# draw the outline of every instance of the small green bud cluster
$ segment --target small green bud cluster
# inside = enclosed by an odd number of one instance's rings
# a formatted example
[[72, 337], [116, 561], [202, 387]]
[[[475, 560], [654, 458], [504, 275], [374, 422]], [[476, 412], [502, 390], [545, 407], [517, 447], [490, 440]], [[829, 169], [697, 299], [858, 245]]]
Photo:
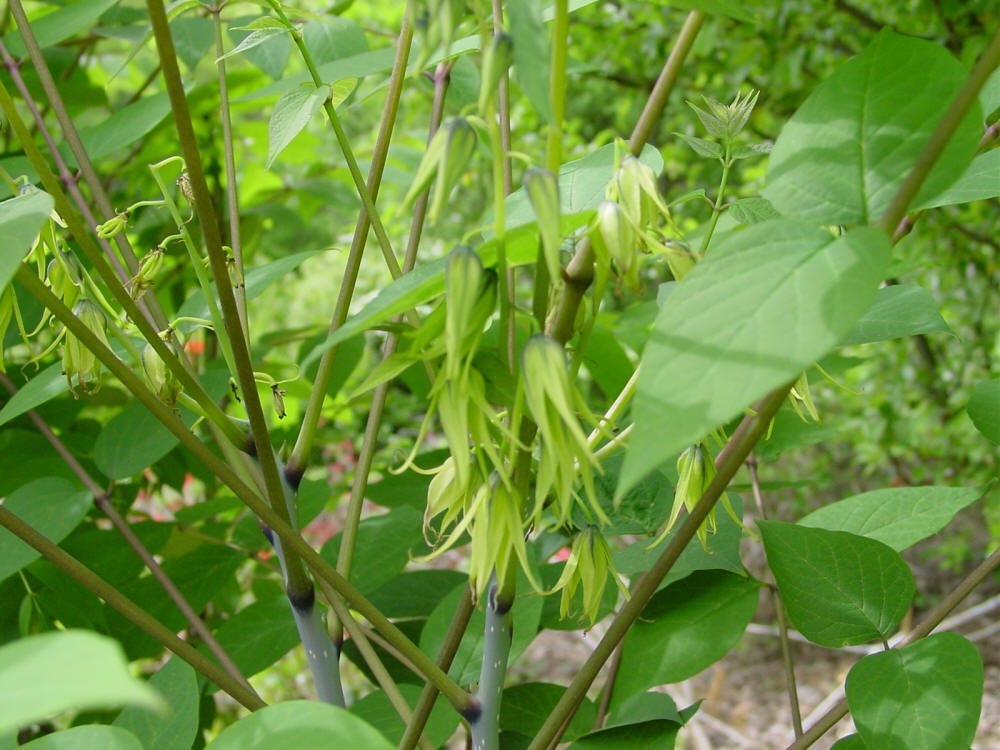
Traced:
[[665, 254], [675, 276], [679, 278], [671, 257], [679, 254], [676, 250], [669, 248], [662, 232], [663, 227], [671, 222], [669, 211], [659, 192], [655, 173], [652, 168], [626, 151], [624, 145], [619, 141], [619, 165], [590, 226], [589, 235], [601, 273], [609, 273], [613, 263], [624, 283], [635, 290], [639, 287], [639, 251], [656, 250]]
[[600, 470], [576, 412], [589, 413], [582, 396], [571, 380], [564, 350], [556, 340], [539, 333], [529, 339], [522, 350], [522, 371], [525, 400], [528, 411], [538, 427], [541, 441], [535, 485], [535, 496], [531, 519], [538, 526], [541, 522], [546, 500], [551, 492], [556, 500], [553, 506], [557, 521], [562, 525], [570, 522], [575, 499], [574, 486], [579, 478], [582, 484], [590, 513], [604, 524], [610, 522], [597, 500], [594, 489], [593, 472]]
[[140, 262], [140, 266], [136, 275], [130, 281], [130, 295], [133, 300], [137, 300], [151, 287], [155, 284], [156, 277], [162, 269], [165, 255], [163, 247], [157, 247], [144, 255]]
[[629, 597], [629, 592], [615, 570], [607, 543], [600, 530], [592, 525], [578, 532], [574, 538], [569, 555], [562, 573], [551, 592], [561, 591], [560, 608], [560, 617], [564, 618], [571, 612], [574, 597], [578, 588], [582, 586], [583, 598], [583, 606], [581, 615], [587, 618], [592, 625], [596, 621], [609, 573], [625, 598]]

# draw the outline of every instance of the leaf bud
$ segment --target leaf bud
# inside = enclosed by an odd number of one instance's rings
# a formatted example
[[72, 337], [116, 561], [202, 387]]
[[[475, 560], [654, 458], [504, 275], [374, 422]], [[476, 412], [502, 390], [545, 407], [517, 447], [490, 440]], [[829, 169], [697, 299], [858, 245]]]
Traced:
[[103, 239], [108, 239], [112, 238], [124, 230], [127, 225], [129, 216], [127, 212], [119, 212], [112, 218], [96, 227], [97, 236]]
[[558, 181], [550, 170], [533, 168], [526, 171], [523, 180], [524, 186], [535, 215], [542, 243], [542, 248], [551, 279], [556, 282], [560, 277], [560, 252], [561, 230]]
[[513, 37], [503, 32], [494, 35], [483, 51], [483, 56], [481, 76], [481, 85], [478, 102], [478, 110], [481, 114], [485, 114], [489, 103], [495, 95], [502, 76], [506, 73], [513, 61]]
[[636, 260], [637, 250], [635, 232], [618, 203], [611, 201], [603, 201], [598, 207], [596, 216], [599, 239], [598, 245], [610, 259], [613, 259], [622, 274], [628, 274]]

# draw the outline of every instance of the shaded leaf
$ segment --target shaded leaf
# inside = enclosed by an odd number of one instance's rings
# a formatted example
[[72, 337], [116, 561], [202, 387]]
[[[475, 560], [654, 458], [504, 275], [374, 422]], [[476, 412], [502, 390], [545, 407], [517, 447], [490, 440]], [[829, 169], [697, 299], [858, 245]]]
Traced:
[[113, 726], [129, 731], [140, 740], [144, 750], [189, 750], [198, 730], [200, 693], [197, 676], [193, 668], [178, 656], [172, 656], [148, 681], [149, 686], [156, 689], [166, 701], [166, 709], [158, 713], [144, 708], [131, 706], [124, 709], [113, 722]]
[[273, 750], [278, 747], [298, 748], [338, 747], [371, 750], [392, 750], [393, 746], [375, 729], [359, 718], [340, 708], [320, 702], [293, 700], [266, 707], [243, 718], [226, 728], [207, 746], [207, 750]]
[[870, 307], [840, 343], [846, 345], [874, 342], [927, 333], [952, 331], [941, 317], [935, 298], [926, 290], [913, 284], [897, 284], [881, 288], [877, 291]]
[[52, 211], [53, 203], [52, 197], [43, 191], [33, 190], [32, 191], [0, 202], [0, 234], [4, 239], [0, 251], [0, 292], [4, 289], [16, 273], [21, 261], [31, 248], [32, 243]]
[[981, 382], [974, 387], [966, 408], [970, 418], [978, 431], [985, 437], [994, 443], [1000, 445], [1000, 378]]

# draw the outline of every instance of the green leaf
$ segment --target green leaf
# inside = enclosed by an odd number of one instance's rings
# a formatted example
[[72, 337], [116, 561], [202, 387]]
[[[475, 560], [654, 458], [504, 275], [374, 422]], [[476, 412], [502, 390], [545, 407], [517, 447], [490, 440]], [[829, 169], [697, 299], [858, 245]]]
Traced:
[[[409, 505], [421, 511], [425, 508], [427, 490], [432, 477], [426, 473], [410, 470], [400, 474], [385, 472], [381, 480], [369, 484], [366, 494], [367, 499], [386, 508], [394, 508], [404, 504]], [[440, 449], [420, 454], [415, 458], [415, 463], [418, 468], [428, 470], [440, 465], [451, 453], [446, 449]]]
[[[349, 707], [350, 713], [362, 719], [377, 730], [394, 745], [398, 745], [404, 734], [405, 726], [384, 692], [380, 690], [370, 693]], [[433, 708], [424, 731], [433, 746], [440, 747], [450, 738], [458, 725], [459, 715], [446, 701], [438, 700]], [[411, 709], [415, 706], [422, 690], [421, 686], [410, 684], [402, 684], [397, 686]]]
[[[350, 580], [364, 594], [375, 591], [397, 575], [412, 558], [428, 552], [422, 530], [422, 513], [409, 505], [400, 505], [386, 514], [363, 519], [358, 526], [357, 537], [353, 555]], [[337, 534], [323, 545], [321, 554], [331, 565], [336, 565], [342, 534]]]
[[304, 41], [316, 65], [321, 65], [368, 51], [368, 40], [363, 30], [355, 21], [339, 16], [327, 19], [322, 22], [313, 21], [308, 23], [303, 30]]
[[864, 742], [858, 734], [852, 734], [837, 741], [830, 750], [868, 750], [868, 749]]
[[952, 331], [941, 317], [935, 298], [926, 290], [913, 284], [897, 284], [878, 289], [871, 305], [841, 342], [842, 346], [880, 341], [927, 333]]
[[359, 718], [340, 708], [314, 701], [294, 700], [272, 705], [251, 714], [226, 728], [207, 746], [207, 750], [273, 750], [277, 748], [354, 748], [368, 750], [393, 750], [393, 746], [375, 729]]
[[606, 716], [605, 727], [623, 726], [632, 723], [657, 720], [667, 720], [682, 724], [685, 720], [678, 711], [674, 701], [668, 694], [656, 692], [647, 692], [634, 695], [616, 705]]
[[165, 698], [167, 707], [165, 712], [155, 713], [146, 709], [132, 706], [125, 708], [113, 722], [113, 726], [127, 730], [139, 739], [144, 750], [189, 750], [198, 730], [200, 693], [197, 676], [193, 668], [177, 656], [172, 656], [149, 680], [148, 685], [154, 688]]
[[17, 728], [71, 709], [104, 708], [128, 703], [158, 709], [163, 705], [157, 693], [143, 682], [132, 677], [120, 646], [111, 639], [92, 632], [69, 630], [48, 633], [21, 639], [0, 647], [0, 694], [5, 698], [0, 703], [0, 732]]
[[0, 454], [4, 470], [0, 474], [0, 498], [39, 478], [60, 478], [73, 484], [77, 490], [82, 486], [70, 467], [53, 451], [50, 443], [39, 432], [23, 429], [9, 428], [0, 432]]
[[[541, 682], [528, 682], [508, 687], [503, 692], [500, 713], [500, 731], [533, 735], [541, 728], [564, 693], [566, 688], [560, 685]], [[589, 732], [593, 726], [597, 708], [594, 702], [584, 697], [563, 736], [563, 741], [570, 741]]]
[[996, 444], [1000, 445], [1000, 378], [981, 382], [974, 387], [966, 408], [969, 416], [977, 430], [986, 438]]
[[[88, 28], [109, 8], [116, 4], [117, 0], [81, 0], [66, 5], [29, 22], [39, 45], [43, 49], [57, 44]], [[27, 55], [27, 50], [17, 29], [3, 36], [3, 41], [11, 55], [16, 58]]]
[[311, 118], [319, 111], [330, 92], [327, 87], [316, 87], [302, 86], [294, 89], [281, 97], [275, 105], [269, 123], [269, 147], [265, 167], [269, 168], [277, 156], [306, 125]]
[[[94, 460], [99, 469], [110, 479], [124, 479], [135, 475], [159, 460], [179, 444], [179, 439], [171, 432], [139, 401], [133, 399], [104, 425], [94, 444]], [[228, 370], [215, 369], [202, 376], [201, 381], [211, 397], [220, 398], [228, 389]], [[184, 424], [190, 427], [200, 417], [187, 409], [181, 409], [181, 416]]]
[[882, 750], [935, 750], [969, 748], [973, 742], [980, 715], [984, 683], [983, 664], [976, 647], [959, 634], [946, 632], [931, 635], [907, 646], [866, 656], [850, 670], [846, 683], [847, 700], [858, 732], [867, 747]]
[[639, 722], [611, 728], [600, 729], [578, 739], [569, 746], [568, 750], [633, 750], [640, 747], [644, 750], [673, 750], [681, 724], [666, 720], [656, 720]]
[[729, 205], [727, 209], [727, 214], [740, 224], [753, 225], [767, 220], [780, 218], [780, 214], [767, 199], [756, 197], [751, 197], [738, 200]]
[[996, 69], [991, 75], [983, 86], [979, 93], [979, 100], [982, 107], [983, 113], [988, 119], [1000, 106], [1000, 69]]
[[618, 489], [619, 496], [650, 470], [734, 417], [767, 392], [791, 380], [840, 341], [869, 305], [890, 256], [890, 241], [882, 231], [861, 227], [837, 238], [806, 223], [783, 219], [764, 222], [734, 233], [708, 252], [663, 304], [642, 356], [640, 376], [633, 409], [634, 429]]
[[287, 597], [282, 594], [257, 601], [245, 607], [228, 619], [215, 633], [217, 639], [243, 674], [249, 678], [271, 666], [300, 642]]
[[68, 389], [68, 385], [62, 371], [62, 363], [56, 363], [43, 370], [25, 385], [19, 389], [15, 395], [11, 397], [0, 411], [0, 426], [22, 415], [28, 411], [48, 401]]
[[214, 47], [215, 39], [213, 24], [211, 19], [203, 17], [188, 16], [174, 19], [169, 24], [177, 56], [192, 72], [196, 67], [199, 61]]
[[[92, 494], [62, 479], [48, 477], [35, 480], [15, 491], [4, 500], [3, 507], [36, 530], [52, 542], [57, 543], [69, 534], [82, 520], [91, 506]], [[40, 557], [40, 553], [22, 541], [5, 528], [0, 528], [0, 581], [6, 578]]]
[[532, 0], [509, 0], [506, 6], [509, 29], [514, 41], [514, 69], [517, 80], [535, 111], [540, 121], [544, 123], [551, 120], [552, 114], [549, 99], [549, 78], [550, 62], [549, 39], [542, 19], [540, 4]]
[[899, 552], [943, 529], [959, 511], [984, 496], [987, 488], [958, 488], [926, 486], [881, 489], [856, 495], [820, 508], [801, 519], [799, 525], [836, 531], [843, 531], [877, 540]]
[[267, 17], [253, 19], [249, 16], [235, 19], [228, 30], [230, 38], [237, 42], [237, 46], [226, 55], [231, 55], [237, 52], [242, 55], [253, 65], [273, 79], [279, 79], [286, 66], [291, 50], [291, 42], [288, 35], [288, 29], [275, 20]]
[[790, 618], [801, 633], [815, 643], [833, 648], [864, 643], [879, 638], [888, 639], [909, 607], [915, 590], [913, 574], [897, 552], [881, 542], [851, 533], [812, 528], [787, 523], [758, 521], [769, 563]]
[[0, 292], [4, 289], [15, 274], [23, 258], [29, 251], [35, 238], [48, 218], [53, 208], [53, 199], [43, 191], [35, 190], [0, 202], [0, 234], [4, 239], [0, 252]]
[[913, 206], [914, 211], [949, 205], [959, 204], [988, 199], [1000, 196], [1000, 149], [993, 149], [975, 157], [962, 174], [951, 184], [938, 194]]
[[[849, 60], [813, 91], [781, 131], [770, 157], [764, 194], [782, 215], [808, 218], [824, 224], [867, 224], [878, 220], [890, 204], [939, 121], [966, 80], [967, 70], [943, 47], [933, 42], [900, 35], [887, 29], [877, 34], [861, 54]], [[982, 133], [980, 106], [974, 105], [928, 176], [913, 205], [941, 192], [967, 168]]]
[[724, 155], [724, 149], [720, 143], [702, 138], [688, 135], [681, 133], [675, 133], [673, 134], [682, 139], [694, 152], [700, 156], [712, 159], [721, 159]]
[[[169, 96], [167, 92], [161, 92], [142, 98], [118, 110], [97, 124], [80, 129], [79, 136], [88, 155], [94, 160], [133, 144], [156, 127], [171, 111]], [[68, 146], [62, 145], [60, 149], [70, 166], [77, 166], [75, 158]]]
[[[602, 473], [597, 475], [594, 480], [596, 498], [610, 519], [610, 524], [601, 531], [607, 534], [654, 534], [667, 519], [673, 502], [674, 486], [665, 475], [657, 471], [652, 472], [623, 496], [617, 504], [612, 500], [623, 460], [622, 456], [613, 456], [601, 463]], [[578, 507], [574, 512], [574, 520], [579, 528], [585, 528], [588, 523], [587, 514]]]
[[138, 738], [124, 729], [118, 727], [102, 725], [82, 725], [40, 737], [27, 744], [31, 750], [145, 750]]
[[700, 672], [723, 657], [742, 635], [757, 608], [759, 583], [752, 579], [724, 571], [696, 571], [655, 594], [624, 640], [621, 661], [612, 701], [616, 706], [629, 697], [655, 686], [679, 682]]
[[400, 574], [388, 581], [370, 594], [369, 599], [374, 606], [388, 618], [426, 618], [438, 604], [442, 598], [463, 582], [468, 577], [459, 571], [434, 569], [432, 570], [416, 570]]

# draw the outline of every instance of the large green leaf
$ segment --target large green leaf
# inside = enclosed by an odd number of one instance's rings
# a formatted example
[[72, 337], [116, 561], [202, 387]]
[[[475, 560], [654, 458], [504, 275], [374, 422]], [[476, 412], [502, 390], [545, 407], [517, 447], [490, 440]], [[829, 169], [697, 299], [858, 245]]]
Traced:
[[[565, 686], [541, 682], [528, 682], [506, 688], [503, 693], [500, 715], [500, 731], [532, 735], [537, 732], [548, 718], [565, 691]], [[563, 741], [570, 741], [590, 731], [593, 726], [597, 708], [594, 702], [584, 697], [563, 736]]]
[[768, 560], [790, 618], [802, 634], [817, 644], [834, 648], [864, 643], [879, 638], [888, 639], [909, 607], [915, 590], [913, 574], [897, 552], [881, 542], [851, 533], [812, 528], [787, 523], [758, 521]]
[[31, 750], [144, 750], [143, 746], [138, 738], [126, 730], [115, 726], [99, 725], [82, 725], [40, 737], [26, 745]]
[[244, 675], [251, 677], [270, 666], [300, 642], [287, 597], [283, 595], [277, 595], [250, 604], [229, 618], [215, 633], [217, 639]]
[[[94, 23], [106, 10], [114, 5], [119, 0], [79, 0], [76, 2], [68, 3], [41, 17], [30, 21], [31, 28], [39, 44], [43, 49], [58, 44]], [[25, 56], [27, 51], [20, 34], [16, 30], [4, 35], [3, 40], [11, 55], [15, 57]]]
[[[405, 726], [384, 692], [380, 690], [370, 693], [349, 707], [351, 713], [365, 721], [380, 732], [388, 740], [394, 744], [399, 744], [405, 730]], [[443, 700], [438, 700], [431, 712], [424, 733], [435, 747], [441, 747], [451, 736], [458, 725], [459, 717], [456, 711]], [[415, 706], [422, 690], [421, 686], [410, 684], [402, 684], [397, 686], [403, 697], [411, 708]]]
[[970, 418], [978, 431], [985, 437], [994, 443], [1000, 445], [1000, 378], [981, 382], [974, 387], [966, 408]]
[[[782, 215], [807, 218], [826, 224], [867, 224], [881, 218], [940, 120], [967, 77], [967, 70], [944, 47], [933, 42], [902, 36], [887, 29], [877, 34], [862, 53], [848, 61], [813, 91], [782, 130], [771, 152], [764, 195]], [[967, 168], [982, 132], [980, 107], [976, 104], [965, 118], [925, 181], [914, 206], [941, 192]]]
[[[4, 508], [15, 515], [51, 541], [58, 543], [76, 527], [86, 514], [92, 503], [92, 494], [63, 479], [49, 477], [39, 479], [25, 485], [8, 496], [3, 503]], [[5, 528], [0, 528], [0, 580], [4, 579], [38, 558], [40, 553], [16, 537]]]
[[913, 206], [913, 208], [921, 210], [931, 208], [983, 200], [1000, 196], [1000, 149], [993, 149], [975, 157], [962, 174], [951, 184], [940, 193]]
[[950, 332], [950, 329], [941, 316], [935, 298], [926, 290], [913, 284], [899, 284], [882, 288], [877, 291], [871, 305], [839, 344], [846, 345], [874, 342], [933, 332]]
[[371, 593], [368, 598], [387, 618], [414, 618], [427, 617], [445, 595], [452, 591], [466, 579], [466, 575], [458, 571], [433, 569], [409, 571], [396, 576]]
[[635, 424], [618, 489], [619, 496], [653, 468], [733, 417], [772, 389], [792, 379], [841, 340], [853, 324], [869, 306], [889, 258], [890, 242], [883, 232], [863, 227], [836, 238], [826, 231], [798, 221], [781, 219], [761, 223], [730, 235], [702, 259], [664, 302], [642, 356], [638, 389], [633, 410]]
[[162, 695], [166, 702], [166, 711], [156, 712], [135, 706], [126, 707], [114, 721], [113, 725], [129, 731], [140, 740], [144, 750], [189, 750], [198, 730], [200, 694], [197, 675], [189, 664], [176, 656], [172, 656], [152, 677], [147, 683]]
[[534, 109], [541, 123], [548, 122], [552, 116], [549, 94], [549, 40], [541, 15], [541, 4], [531, 0], [509, 0], [506, 6], [510, 32], [513, 38], [514, 66], [517, 80]]
[[963, 750], [971, 746], [979, 720], [984, 683], [983, 664], [976, 647], [961, 635], [946, 632], [931, 635], [903, 648], [884, 651], [864, 657], [849, 672], [846, 683], [847, 700], [858, 732], [867, 747], [882, 750]]
[[265, 165], [269, 169], [277, 156], [308, 123], [311, 118], [318, 112], [329, 95], [327, 87], [303, 86], [294, 89], [283, 95], [275, 105], [269, 123], [268, 153]]
[[[388, 513], [363, 519], [358, 526], [357, 538], [353, 553], [350, 581], [364, 594], [373, 592], [397, 575], [413, 557], [428, 553], [422, 530], [422, 513], [409, 505], [401, 505]], [[336, 566], [342, 535], [337, 534], [324, 545], [320, 554], [332, 564]]]
[[0, 426], [55, 397], [68, 389], [67, 381], [62, 372], [62, 363], [56, 363], [43, 370], [15, 393], [0, 410]]
[[131, 675], [120, 646], [111, 639], [92, 632], [69, 630], [48, 633], [21, 639], [0, 648], [0, 695], [5, 696], [0, 703], [0, 733], [73, 709], [110, 707], [127, 703], [156, 708], [162, 707], [162, 701], [153, 689]]
[[[171, 112], [168, 92], [160, 92], [137, 100], [115, 112], [99, 123], [80, 130], [79, 135], [87, 154], [93, 160], [128, 146], [142, 138], [161, 122]], [[59, 148], [71, 166], [76, 166], [76, 160], [68, 146]]]
[[4, 237], [0, 252], [0, 292], [4, 289], [16, 272], [22, 260], [31, 248], [32, 243], [52, 211], [53, 203], [52, 197], [45, 192], [35, 190], [0, 202], [0, 236]]
[[320, 702], [296, 700], [272, 705], [249, 715], [226, 728], [207, 746], [207, 750], [273, 750], [277, 748], [354, 748], [358, 750], [393, 750], [393, 746], [375, 729], [359, 718], [342, 709]]
[[29, 483], [41, 478], [59, 478], [69, 481], [78, 487], [82, 486], [70, 467], [66, 463], [52, 448], [48, 440], [36, 431], [11, 427], [0, 432], [0, 455], [2, 459], [3, 470], [0, 474], [0, 497], [7, 495]]
[[696, 571], [654, 595], [626, 637], [612, 701], [615, 706], [634, 694], [643, 693], [650, 687], [682, 681], [700, 672], [723, 657], [742, 635], [757, 608], [759, 583], [752, 579], [721, 570]]
[[681, 724], [667, 720], [650, 720], [597, 730], [578, 739], [569, 746], [568, 750], [633, 750], [640, 747], [644, 750], [673, 750]]
[[899, 552], [936, 533], [949, 523], [957, 512], [985, 495], [985, 488], [958, 488], [927, 486], [890, 488], [866, 492], [825, 506], [807, 515], [798, 522], [802, 526], [848, 532], [880, 541]]

